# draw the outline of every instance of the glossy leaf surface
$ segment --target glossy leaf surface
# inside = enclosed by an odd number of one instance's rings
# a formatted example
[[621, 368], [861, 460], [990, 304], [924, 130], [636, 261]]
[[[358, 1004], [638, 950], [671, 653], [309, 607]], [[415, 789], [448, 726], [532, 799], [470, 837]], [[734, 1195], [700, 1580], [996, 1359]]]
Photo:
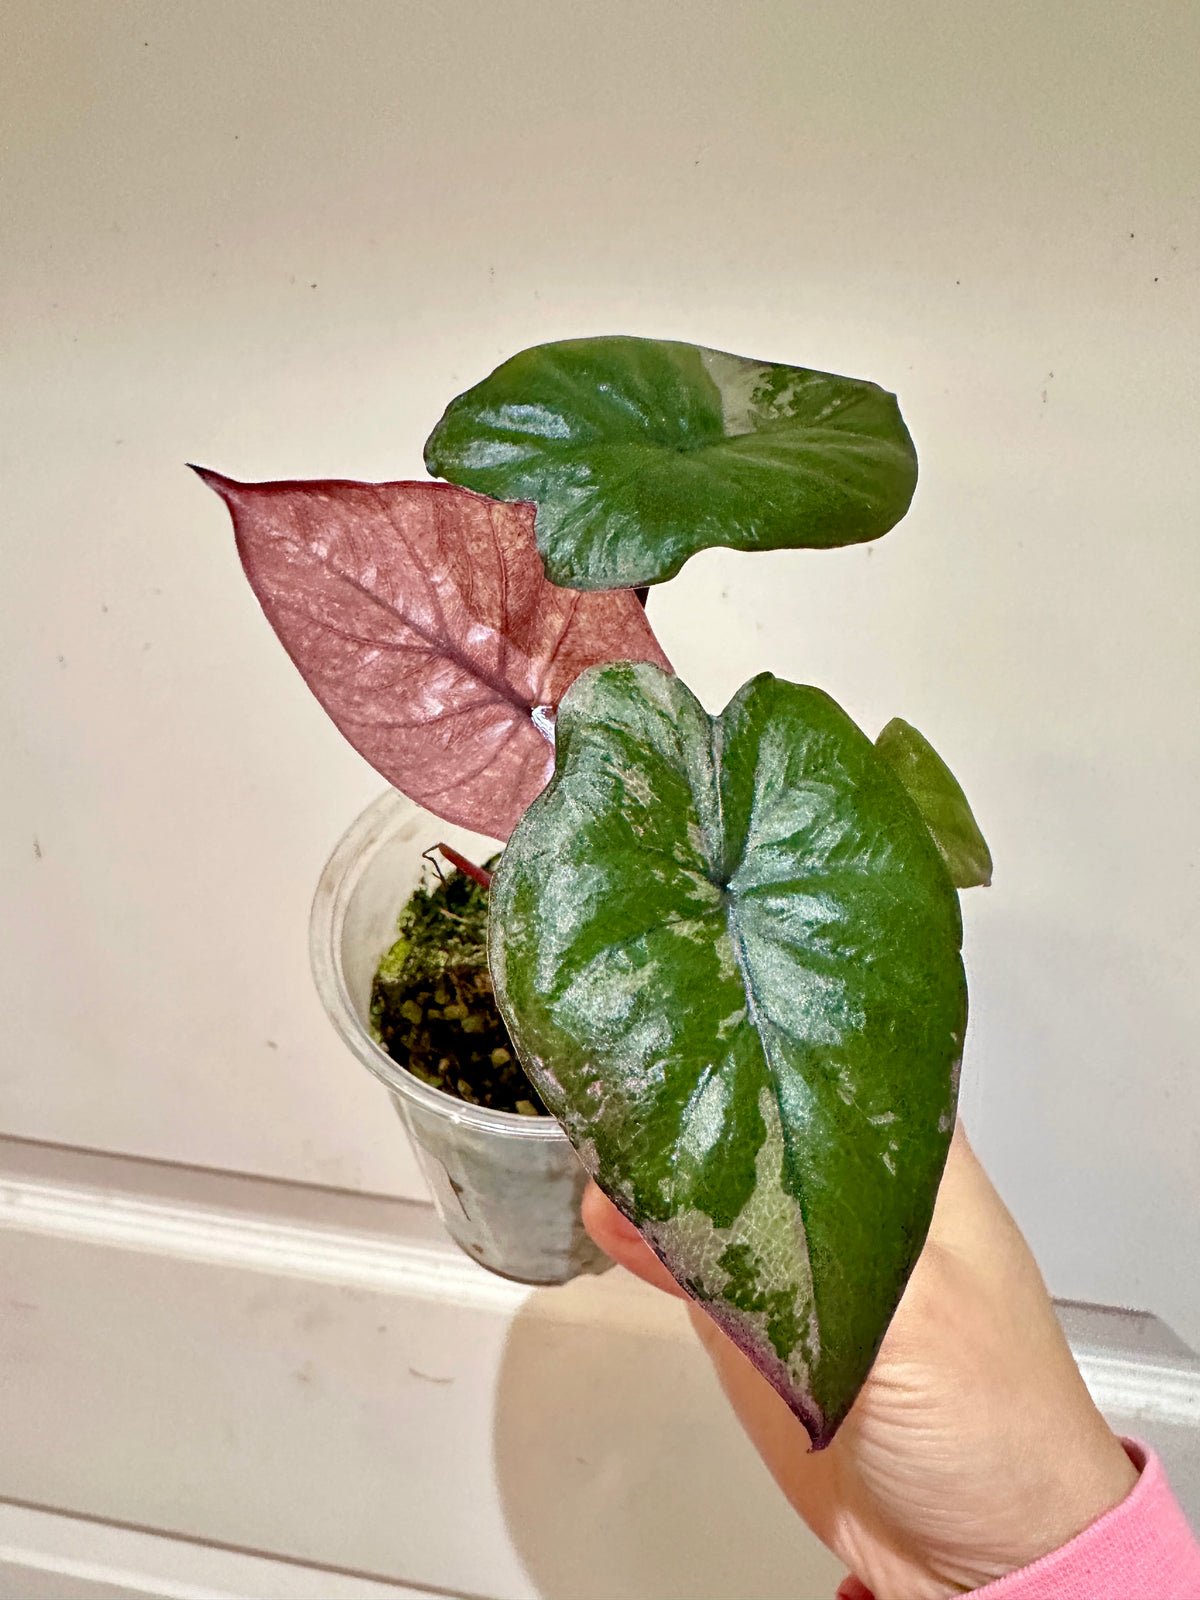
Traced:
[[549, 777], [554, 762], [549, 717], [578, 672], [598, 662], [626, 658], [668, 664], [633, 594], [582, 594], [548, 584], [533, 539], [533, 508], [490, 501], [463, 489], [425, 482], [376, 484], [330, 481], [241, 484], [204, 470], [199, 475], [228, 503], [243, 566], [268, 619], [314, 694], [352, 745], [394, 786], [444, 819], [503, 840]]
[[747, 550], [800, 546], [828, 547], [872, 540], [889, 530], [906, 512], [916, 485], [916, 455], [893, 395], [870, 383], [671, 341], [610, 337], [550, 343], [523, 351], [451, 403], [425, 447], [430, 473], [505, 500], [527, 500], [537, 504], [537, 540], [551, 581], [587, 590], [654, 584], [672, 576], [693, 553], [716, 544]]
[[927, 828], [870, 741], [826, 694], [761, 675], [745, 686], [720, 717], [710, 718], [682, 683], [650, 666], [606, 666], [581, 676], [559, 709], [556, 775], [516, 828], [491, 885], [490, 951], [496, 997], [525, 1067], [592, 1173], [674, 1273], [774, 1383], [820, 1445], [829, 1441], [862, 1385], [926, 1234], [952, 1128], [966, 1008], [958, 899]]
[[963, 791], [950, 769], [923, 735], [904, 720], [896, 717], [881, 731], [875, 746], [902, 782], [924, 818], [942, 854], [955, 885], [960, 888], [990, 885], [992, 876], [992, 857]]

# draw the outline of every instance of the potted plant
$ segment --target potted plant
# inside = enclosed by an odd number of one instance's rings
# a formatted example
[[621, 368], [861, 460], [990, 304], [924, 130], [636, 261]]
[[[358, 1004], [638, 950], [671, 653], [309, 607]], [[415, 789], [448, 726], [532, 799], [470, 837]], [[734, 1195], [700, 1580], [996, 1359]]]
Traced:
[[[905, 513], [916, 485], [916, 455], [893, 396], [867, 382], [666, 341], [605, 337], [525, 350], [451, 404], [426, 444], [426, 465], [445, 484], [238, 484], [204, 473], [231, 508], [246, 572], [283, 643], [339, 727], [396, 787], [435, 815], [507, 843], [491, 878], [455, 891], [478, 920], [487, 894], [489, 975], [513, 1052], [588, 1171], [639, 1228], [669, 1269], [756, 1363], [822, 1446], [832, 1437], [865, 1377], [924, 1240], [953, 1125], [966, 1007], [957, 888], [990, 880], [990, 858], [960, 788], [926, 740], [897, 719], [873, 743], [825, 693], [760, 674], [711, 718], [669, 668], [636, 597], [704, 547], [829, 547], [880, 537]], [[461, 1119], [477, 1109], [408, 1073], [412, 1094]], [[548, 1127], [548, 1119], [511, 1112], [514, 1130]]]

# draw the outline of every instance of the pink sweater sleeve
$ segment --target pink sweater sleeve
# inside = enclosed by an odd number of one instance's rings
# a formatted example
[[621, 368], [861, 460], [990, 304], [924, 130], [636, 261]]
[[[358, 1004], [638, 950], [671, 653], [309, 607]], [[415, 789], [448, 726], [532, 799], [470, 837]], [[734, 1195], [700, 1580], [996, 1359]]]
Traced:
[[[1139, 1481], [1124, 1501], [1062, 1548], [973, 1592], [982, 1600], [1200, 1600], [1200, 1549], [1171, 1490], [1161, 1460], [1146, 1446], [1125, 1438], [1121, 1442], [1140, 1473]], [[873, 1600], [869, 1590], [852, 1574], [839, 1587], [837, 1600]]]

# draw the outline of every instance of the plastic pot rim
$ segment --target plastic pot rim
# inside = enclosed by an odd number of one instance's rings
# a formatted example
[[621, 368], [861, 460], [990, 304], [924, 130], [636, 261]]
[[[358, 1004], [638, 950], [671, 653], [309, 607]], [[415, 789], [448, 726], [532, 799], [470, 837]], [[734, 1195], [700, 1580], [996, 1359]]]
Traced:
[[373, 1037], [359, 1017], [350, 996], [340, 958], [344, 928], [352, 895], [376, 853], [389, 839], [400, 814], [418, 814], [424, 809], [391, 787], [367, 807], [345, 831], [322, 870], [312, 902], [309, 924], [309, 950], [312, 972], [319, 997], [337, 1033], [361, 1063], [393, 1093], [450, 1122], [510, 1138], [566, 1144], [566, 1134], [552, 1116], [533, 1117], [469, 1104], [420, 1081], [394, 1061]]

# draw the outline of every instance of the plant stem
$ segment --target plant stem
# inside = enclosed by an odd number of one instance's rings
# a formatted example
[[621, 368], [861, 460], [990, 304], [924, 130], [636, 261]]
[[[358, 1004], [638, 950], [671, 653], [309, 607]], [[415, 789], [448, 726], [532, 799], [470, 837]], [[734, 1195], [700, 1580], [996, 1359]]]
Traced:
[[452, 847], [440, 842], [436, 848], [455, 867], [485, 889], [490, 886], [491, 873], [470, 861]]

